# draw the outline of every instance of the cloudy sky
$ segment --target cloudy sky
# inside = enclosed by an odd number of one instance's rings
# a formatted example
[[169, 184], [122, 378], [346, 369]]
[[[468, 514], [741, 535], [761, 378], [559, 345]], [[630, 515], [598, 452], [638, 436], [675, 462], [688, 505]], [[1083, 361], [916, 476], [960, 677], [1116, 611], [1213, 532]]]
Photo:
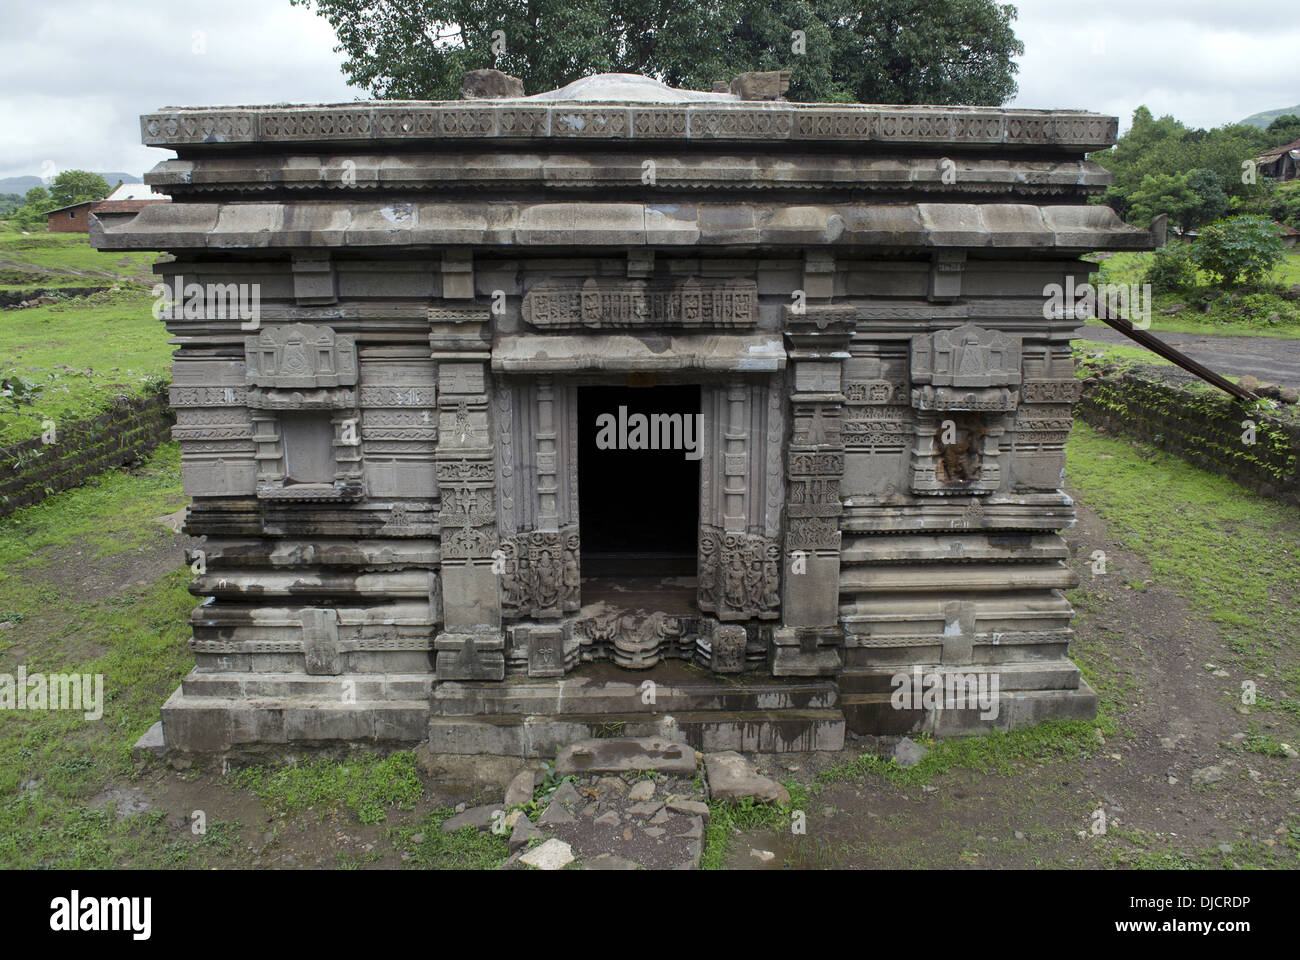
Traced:
[[[344, 83], [332, 30], [318, 16], [281, 0], [0, 0], [0, 127], [7, 132], [0, 144], [0, 176], [41, 175], [70, 167], [141, 174], [168, 153], [139, 146], [138, 116], [164, 105], [350, 101], [360, 94]], [[1026, 45], [1015, 106], [1084, 108], [1117, 115], [1125, 127], [1135, 106], [1145, 103], [1158, 115], [1170, 113], [1192, 126], [1214, 126], [1258, 112], [1300, 103], [1295, 63], [1300, 46], [1300, 7], [1292, 0], [1020, 0], [1016, 32]]]

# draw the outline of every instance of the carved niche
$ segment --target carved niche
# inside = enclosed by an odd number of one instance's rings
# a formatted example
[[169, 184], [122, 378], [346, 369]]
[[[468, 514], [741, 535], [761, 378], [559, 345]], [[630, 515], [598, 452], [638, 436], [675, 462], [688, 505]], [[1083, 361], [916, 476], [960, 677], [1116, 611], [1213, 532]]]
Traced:
[[912, 406], [918, 411], [913, 452], [912, 490], [917, 493], [934, 495], [987, 494], [1001, 486], [1000, 439], [1020, 402], [1022, 339], [968, 323], [954, 329], [913, 336], [911, 354]]
[[247, 404], [250, 409], [257, 466], [257, 492], [258, 498], [309, 501], [352, 500], [364, 496], [361, 431], [356, 388], [358, 373], [355, 336], [338, 334], [328, 326], [294, 324], [269, 328], [245, 340]]
[[523, 317], [531, 326], [541, 329], [712, 328], [745, 328], [754, 326], [757, 319], [757, 287], [753, 280], [711, 280], [691, 277], [683, 279], [660, 279], [630, 280], [607, 278], [589, 278], [585, 280], [545, 280], [534, 287], [523, 297]]

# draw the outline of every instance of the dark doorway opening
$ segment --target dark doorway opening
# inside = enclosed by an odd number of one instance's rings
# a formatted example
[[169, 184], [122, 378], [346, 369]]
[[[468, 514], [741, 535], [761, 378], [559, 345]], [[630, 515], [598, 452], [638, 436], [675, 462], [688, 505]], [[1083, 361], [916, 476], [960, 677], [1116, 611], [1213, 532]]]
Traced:
[[583, 579], [614, 577], [695, 577], [699, 500], [699, 454], [702, 449], [701, 394], [699, 386], [625, 387], [592, 386], [579, 388], [579, 506]]

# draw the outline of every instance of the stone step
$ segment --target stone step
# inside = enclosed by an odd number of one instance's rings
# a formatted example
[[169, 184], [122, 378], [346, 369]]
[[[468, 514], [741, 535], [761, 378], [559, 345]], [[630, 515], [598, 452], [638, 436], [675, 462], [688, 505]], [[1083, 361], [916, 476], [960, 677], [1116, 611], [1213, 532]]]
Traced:
[[838, 707], [808, 710], [691, 712], [657, 715], [630, 713], [581, 716], [430, 717], [429, 726], [429, 750], [433, 753], [472, 755], [477, 754], [549, 758], [575, 742], [602, 737], [658, 737], [686, 743], [702, 752], [726, 751], [777, 753], [843, 749], [845, 719]]
[[734, 712], [832, 709], [839, 702], [836, 684], [830, 679], [774, 678], [760, 675], [722, 676], [685, 664], [669, 663], [645, 671], [631, 672], [605, 664], [584, 665], [577, 673], [563, 678], [536, 679], [512, 678], [506, 682], [445, 681], [436, 685], [430, 701], [434, 716], [481, 717], [544, 715], [559, 717], [611, 714], [647, 716], [666, 713], [722, 711]]
[[182, 691], [188, 697], [241, 698], [270, 698], [305, 697], [343, 702], [349, 699], [387, 701], [427, 701], [435, 684], [431, 674], [344, 674], [328, 676], [315, 676], [298, 673], [261, 673], [193, 670], [182, 679]]
[[841, 704], [849, 730], [859, 734], [888, 735], [927, 733], [935, 737], [973, 735], [999, 730], [1005, 731], [1049, 719], [1095, 719], [1099, 697], [1085, 681], [1080, 679], [1077, 688], [1013, 691], [1001, 691], [989, 710], [969, 709], [895, 709], [890, 693], [856, 693], [843, 695]]
[[426, 735], [429, 713], [427, 700], [369, 700], [358, 698], [353, 703], [342, 699], [296, 696], [255, 699], [187, 696], [179, 686], [160, 709], [166, 749], [190, 752], [224, 752], [250, 746], [325, 744], [343, 742], [371, 743], [389, 746], [414, 746]]
[[[941, 665], [921, 668], [922, 681], [933, 672], [943, 676], [950, 674], [967, 675], [996, 674], [999, 692], [1036, 690], [1073, 689], [1078, 687], [1081, 675], [1077, 666], [1065, 658], [1044, 661], [1008, 663], [1004, 664]], [[892, 693], [897, 687], [892, 678], [901, 673], [911, 679], [916, 675], [911, 666], [846, 669], [839, 677], [840, 695]]]

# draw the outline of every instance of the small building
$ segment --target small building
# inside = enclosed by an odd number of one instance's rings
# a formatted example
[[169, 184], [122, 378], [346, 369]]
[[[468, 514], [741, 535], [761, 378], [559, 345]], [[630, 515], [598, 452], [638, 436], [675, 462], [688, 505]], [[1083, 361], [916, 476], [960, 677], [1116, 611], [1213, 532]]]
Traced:
[[1300, 176], [1300, 139], [1288, 144], [1274, 148], [1256, 158], [1256, 162], [1259, 173], [1268, 178], [1280, 181], [1290, 181]]
[[611, 728], [712, 750], [837, 750], [854, 734], [965, 733], [1096, 713], [1097, 697], [1070, 659], [1073, 574], [1061, 532], [1074, 523], [1074, 503], [1063, 489], [1066, 441], [1079, 388], [1069, 343], [1081, 321], [1044, 306], [1093, 270], [1086, 253], [1153, 248], [1153, 237], [1091, 202], [1113, 179], [1087, 156], [1116, 142], [1117, 118], [1077, 110], [786, 103], [781, 73], [742, 75], [726, 93], [674, 89], [648, 78], [606, 74], [545, 93], [431, 102], [171, 109], [142, 118], [145, 144], [176, 151], [146, 176], [175, 200], [90, 229], [98, 250], [170, 252], [159, 279], [189, 293], [185, 309], [162, 317], [177, 342], [171, 391], [192, 535], [205, 538], [190, 622], [196, 665], [161, 711], [168, 749], [224, 753], [347, 743], [428, 744], [432, 753], [542, 756]]
[[168, 198], [155, 193], [147, 184], [119, 184], [108, 197], [98, 200], [82, 201], [47, 212], [48, 229], [52, 232], [72, 232], [89, 233], [90, 215], [134, 215], [150, 204], [169, 202]]

